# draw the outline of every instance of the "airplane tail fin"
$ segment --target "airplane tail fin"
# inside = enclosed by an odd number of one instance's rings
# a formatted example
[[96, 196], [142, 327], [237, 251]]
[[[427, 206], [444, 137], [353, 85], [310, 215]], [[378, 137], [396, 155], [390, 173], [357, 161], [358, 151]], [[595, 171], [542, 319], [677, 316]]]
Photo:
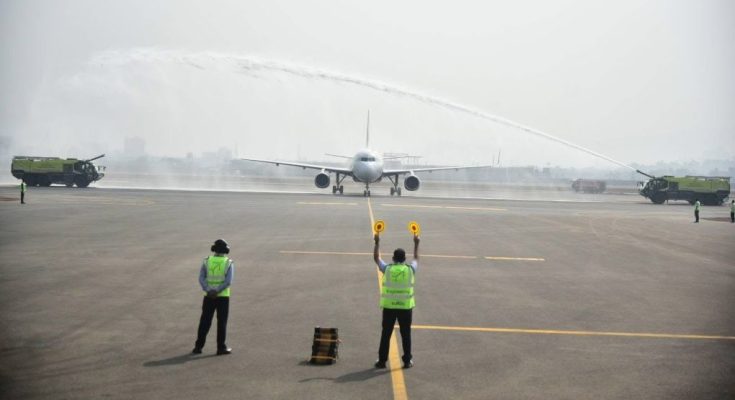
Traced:
[[367, 121], [366, 138], [366, 148], [369, 148], [369, 142], [370, 124], [370, 112], [368, 109], [367, 117]]

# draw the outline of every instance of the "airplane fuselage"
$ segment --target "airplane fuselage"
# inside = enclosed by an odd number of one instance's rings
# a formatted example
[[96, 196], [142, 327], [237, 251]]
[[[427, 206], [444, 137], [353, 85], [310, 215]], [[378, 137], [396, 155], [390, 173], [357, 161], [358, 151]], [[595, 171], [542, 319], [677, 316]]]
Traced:
[[350, 162], [349, 168], [352, 172], [354, 181], [364, 183], [373, 183], [378, 182], [382, 179], [384, 163], [381, 155], [368, 149], [364, 149], [357, 152]]

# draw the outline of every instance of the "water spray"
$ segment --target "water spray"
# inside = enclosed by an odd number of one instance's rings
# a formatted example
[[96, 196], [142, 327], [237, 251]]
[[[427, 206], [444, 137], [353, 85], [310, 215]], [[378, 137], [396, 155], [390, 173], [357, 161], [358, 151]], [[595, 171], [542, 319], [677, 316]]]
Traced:
[[410, 98], [426, 104], [438, 106], [449, 110], [471, 115], [476, 117], [520, 130], [558, 143], [594, 156], [626, 168], [651, 178], [654, 177], [633, 167], [602, 154], [542, 131], [499, 116], [494, 115], [443, 99], [423, 94], [375, 80], [362, 79], [357, 77], [315, 68], [283, 63], [254, 57], [207, 52], [203, 53], [185, 53], [173, 51], [163, 51], [152, 49], [134, 49], [126, 52], [114, 51], [105, 52], [95, 57], [90, 63], [97, 65], [121, 65], [130, 63], [158, 61], [172, 62], [203, 70], [209, 69], [212, 62], [217, 63], [210, 68], [221, 68], [223, 62], [232, 64], [235, 71], [257, 77], [257, 73], [261, 71], [278, 72], [292, 75], [303, 78], [349, 84], [393, 95]]

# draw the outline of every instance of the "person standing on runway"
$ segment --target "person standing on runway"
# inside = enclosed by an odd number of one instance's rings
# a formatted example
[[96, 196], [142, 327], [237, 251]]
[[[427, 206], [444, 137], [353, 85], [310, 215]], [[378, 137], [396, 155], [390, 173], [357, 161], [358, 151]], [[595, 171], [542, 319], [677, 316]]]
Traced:
[[234, 263], [227, 255], [230, 251], [228, 245], [223, 239], [219, 239], [210, 247], [214, 255], [205, 258], [200, 270], [199, 283], [205, 293], [202, 304], [202, 311], [199, 324], [197, 338], [192, 354], [201, 354], [210, 328], [215, 311], [217, 315], [217, 355], [231, 354], [232, 349], [226, 345], [226, 332], [229, 309], [230, 289], [232, 282], [234, 270]]
[[398, 320], [404, 353], [403, 358], [403, 368], [410, 368], [414, 365], [411, 350], [411, 335], [412, 311], [415, 306], [414, 291], [415, 275], [418, 263], [418, 248], [420, 240], [418, 236], [414, 234], [414, 259], [410, 264], [406, 264], [406, 255], [404, 250], [399, 248], [394, 251], [391, 264], [386, 264], [379, 256], [379, 236], [376, 232], [374, 236], [375, 244], [374, 249], [374, 260], [381, 272], [383, 272], [380, 306], [382, 307], [382, 331], [379, 349], [379, 357], [374, 366], [379, 369], [386, 368], [386, 363], [388, 359], [390, 341], [394, 328], [395, 321]]
[[27, 190], [27, 186], [25, 182], [22, 180], [21, 179], [20, 188], [20, 194], [21, 204], [25, 204], [24, 198]]

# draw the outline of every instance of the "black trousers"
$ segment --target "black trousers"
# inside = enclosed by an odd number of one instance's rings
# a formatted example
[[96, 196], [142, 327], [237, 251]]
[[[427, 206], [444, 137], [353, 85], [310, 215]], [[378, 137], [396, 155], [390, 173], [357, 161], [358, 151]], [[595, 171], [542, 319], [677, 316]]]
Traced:
[[730, 214], [731, 218], [731, 222], [735, 223], [735, 212], [731, 212]]
[[402, 358], [405, 363], [412, 359], [411, 348], [411, 335], [412, 313], [412, 309], [390, 309], [384, 308], [382, 319], [382, 331], [379, 350], [379, 361], [384, 362], [388, 360], [390, 341], [394, 328], [395, 321], [398, 320], [402, 342], [404, 354]]
[[699, 210], [695, 210], [694, 212], [695, 216], [695, 222], [699, 222]]
[[24, 203], [25, 192], [21, 192], [21, 203]]
[[226, 348], [226, 331], [229, 308], [229, 297], [221, 297], [211, 298], [204, 296], [202, 306], [202, 312], [198, 329], [198, 334], [195, 347], [202, 348], [205, 344], [207, 335], [211, 326], [212, 320], [216, 310], [217, 316], [217, 345], [218, 349]]

